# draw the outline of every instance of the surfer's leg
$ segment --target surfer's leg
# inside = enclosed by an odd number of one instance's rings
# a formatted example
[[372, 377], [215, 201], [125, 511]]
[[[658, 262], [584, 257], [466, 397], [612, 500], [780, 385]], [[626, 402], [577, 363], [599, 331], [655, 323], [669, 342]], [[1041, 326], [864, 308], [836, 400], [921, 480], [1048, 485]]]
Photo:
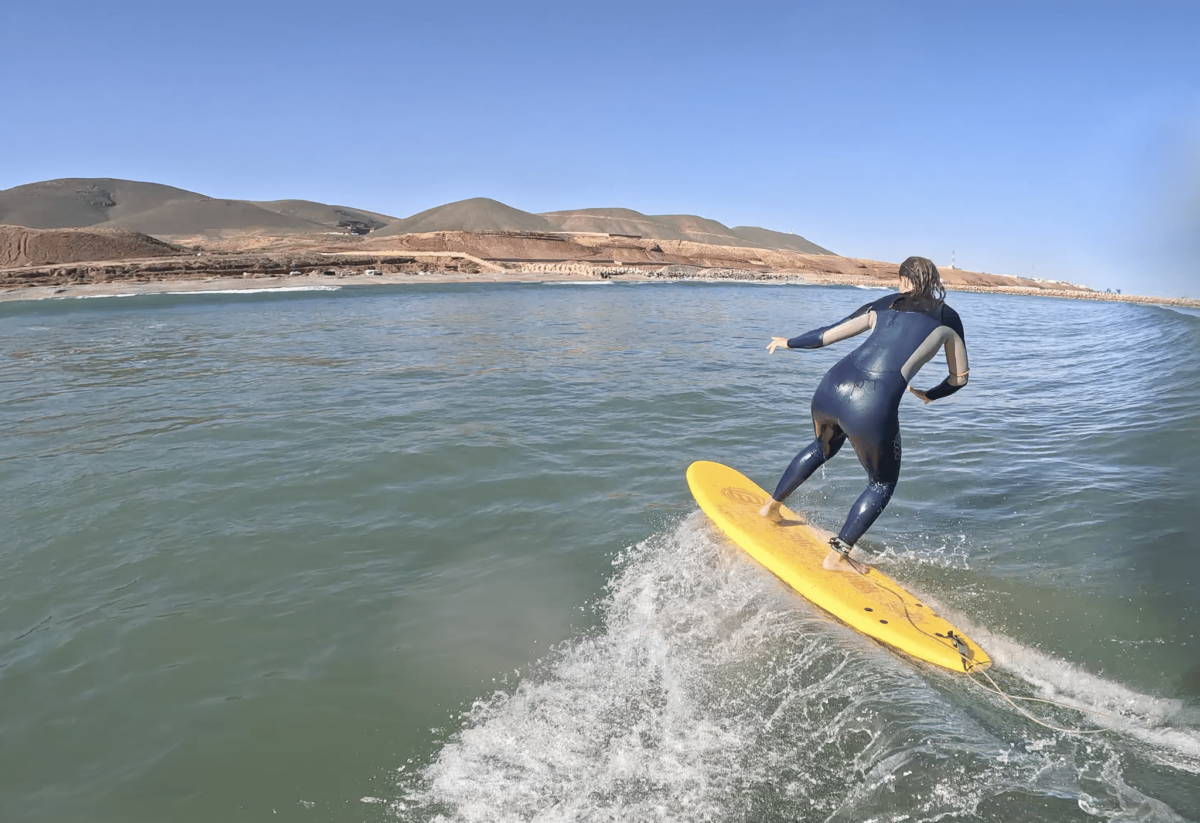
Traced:
[[814, 415], [814, 426], [817, 437], [795, 457], [781, 478], [771, 499], [760, 511], [761, 516], [779, 520], [778, 510], [781, 503], [789, 496], [822, 465], [839, 451], [846, 439], [846, 434], [834, 420]]
[[851, 546], [868, 530], [885, 508], [893, 495], [900, 475], [902, 451], [898, 419], [894, 419], [885, 431], [881, 442], [872, 443], [861, 451], [856, 447], [861, 462], [868, 474], [869, 485], [852, 508], [839, 536]]
[[895, 480], [871, 480], [867, 488], [860, 496], [852, 508], [838, 537], [847, 545], [853, 546], [870, 527], [887, 506], [894, 492], [896, 484]]
[[825, 568], [831, 568], [831, 562], [840, 563], [843, 559], [861, 573], [865, 572], [866, 567], [848, 557], [849, 551], [886, 508], [895, 490], [899, 477], [902, 451], [898, 415], [892, 415], [884, 423], [866, 436], [852, 437], [851, 441], [862, 465], [868, 474], [868, 485], [852, 507], [836, 540], [841, 544], [826, 559]]
[[845, 438], [843, 434], [836, 446], [831, 447], [819, 437], [798, 453], [783, 474], [772, 496], [774, 500], [781, 502], [789, 496], [802, 484], [822, 465], [837, 452]]

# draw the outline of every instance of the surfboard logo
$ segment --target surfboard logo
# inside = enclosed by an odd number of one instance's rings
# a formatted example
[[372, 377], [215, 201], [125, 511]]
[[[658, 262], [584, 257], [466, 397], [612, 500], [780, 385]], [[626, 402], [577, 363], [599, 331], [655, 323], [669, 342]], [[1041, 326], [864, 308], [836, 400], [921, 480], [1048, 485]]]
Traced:
[[745, 489], [733, 487], [727, 487], [722, 490], [723, 496], [735, 502], [745, 504], [760, 505], [765, 502], [761, 497]]

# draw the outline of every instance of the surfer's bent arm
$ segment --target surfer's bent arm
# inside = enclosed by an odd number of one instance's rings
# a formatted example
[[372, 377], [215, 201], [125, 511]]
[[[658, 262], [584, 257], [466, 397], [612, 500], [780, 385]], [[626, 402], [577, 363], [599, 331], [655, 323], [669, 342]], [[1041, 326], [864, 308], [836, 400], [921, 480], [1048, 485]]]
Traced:
[[874, 327], [876, 316], [874, 309], [875, 303], [868, 303], [846, 318], [832, 325], [807, 332], [799, 336], [787, 340], [787, 348], [792, 349], [813, 349], [823, 347], [859, 334]]
[[969, 366], [964, 333], [961, 320], [954, 310], [947, 306], [943, 310], [943, 321], [951, 332], [945, 343], [946, 360], [949, 374], [940, 384], [924, 393], [928, 400], [935, 400], [950, 396], [968, 383]]

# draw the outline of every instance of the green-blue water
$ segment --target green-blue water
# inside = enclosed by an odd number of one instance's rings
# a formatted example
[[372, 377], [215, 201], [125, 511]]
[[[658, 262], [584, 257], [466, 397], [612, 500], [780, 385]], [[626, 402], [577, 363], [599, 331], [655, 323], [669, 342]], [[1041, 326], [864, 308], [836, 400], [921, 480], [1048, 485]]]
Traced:
[[[969, 631], [998, 661], [993, 674], [1006, 690], [1092, 707], [1110, 718], [1030, 703], [1049, 723], [1081, 728], [1115, 724], [1114, 732], [1077, 738], [1038, 726], [968, 680], [914, 663], [825, 618], [714, 533], [689, 497], [683, 471], [696, 458], [731, 463], [768, 488], [811, 435], [807, 400], [823, 372], [855, 344], [766, 356], [766, 340], [836, 321], [878, 293], [847, 288], [683, 284], [386, 287], [279, 294], [173, 295], [0, 304], [0, 819], [7, 821], [710, 821], [1200, 820], [1200, 542], [1193, 521], [1200, 502], [1200, 317], [1152, 307], [952, 293], [971, 347], [971, 385], [947, 402], [902, 406], [906, 459], [896, 498], [864, 542], [876, 563]], [[792, 499], [819, 524], [836, 531], [865, 478], [847, 449]], [[914, 382], [928, 388], [944, 376], [940, 356]]]

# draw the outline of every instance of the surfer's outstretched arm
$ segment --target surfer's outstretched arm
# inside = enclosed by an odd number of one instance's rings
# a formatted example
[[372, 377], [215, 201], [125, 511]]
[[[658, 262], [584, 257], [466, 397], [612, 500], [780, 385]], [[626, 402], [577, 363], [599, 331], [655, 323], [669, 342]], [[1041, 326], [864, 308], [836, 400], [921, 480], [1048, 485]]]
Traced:
[[834, 324], [807, 332], [799, 336], [788, 339], [774, 336], [767, 348], [770, 354], [782, 346], [791, 349], [813, 349], [823, 347], [859, 334], [874, 327], [876, 318], [874, 308], [878, 300], [863, 306], [847, 317]]

